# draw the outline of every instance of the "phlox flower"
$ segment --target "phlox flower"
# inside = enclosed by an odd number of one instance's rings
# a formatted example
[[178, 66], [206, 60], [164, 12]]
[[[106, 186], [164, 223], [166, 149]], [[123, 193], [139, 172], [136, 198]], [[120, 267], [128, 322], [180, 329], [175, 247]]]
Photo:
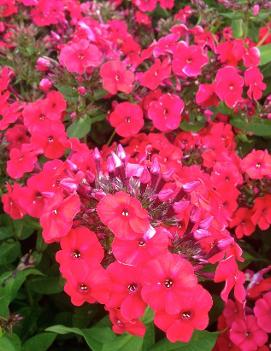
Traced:
[[256, 317], [258, 325], [267, 333], [271, 333], [271, 292], [267, 292], [269, 293], [264, 294], [262, 298], [257, 300], [255, 304], [254, 311], [254, 313]]
[[149, 228], [149, 217], [147, 211], [142, 207], [141, 203], [137, 199], [122, 191], [120, 191], [113, 195], [109, 194], [103, 197], [100, 201], [97, 206], [97, 212], [101, 220], [114, 234], [117, 238], [122, 239], [129, 240], [140, 239]]

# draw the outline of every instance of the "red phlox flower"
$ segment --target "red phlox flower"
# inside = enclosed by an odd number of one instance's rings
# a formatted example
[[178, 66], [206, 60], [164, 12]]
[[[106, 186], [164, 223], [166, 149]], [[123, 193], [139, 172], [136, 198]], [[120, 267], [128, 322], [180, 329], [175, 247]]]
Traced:
[[146, 14], [139, 11], [136, 11], [135, 14], [135, 21], [139, 24], [144, 25], [148, 27], [151, 27], [151, 21], [150, 17]]
[[249, 87], [247, 93], [250, 99], [258, 100], [262, 97], [262, 93], [265, 89], [267, 84], [263, 83], [263, 76], [259, 69], [256, 67], [251, 67], [245, 71], [244, 77], [245, 81], [245, 85]]
[[129, 240], [140, 239], [149, 228], [149, 217], [147, 211], [142, 207], [141, 203], [137, 199], [122, 191], [120, 191], [113, 195], [109, 194], [104, 197], [97, 205], [97, 212], [102, 222], [107, 225], [117, 238], [125, 240]]
[[271, 25], [270, 21], [266, 26], [261, 27], [259, 30], [259, 41], [260, 41], [265, 38], [264, 42], [262, 42], [262, 45], [271, 43], [271, 33], [269, 36], [268, 33], [270, 33]]
[[123, 317], [119, 309], [110, 309], [109, 312], [109, 317], [113, 325], [112, 326], [112, 330], [117, 334], [122, 334], [126, 332], [127, 332], [132, 335], [143, 337], [146, 331], [146, 328], [144, 324], [139, 320], [128, 320]]
[[252, 210], [248, 208], [241, 207], [239, 208], [238, 208], [233, 217], [230, 223], [230, 227], [235, 227], [235, 233], [237, 238], [240, 239], [244, 237], [242, 236], [250, 236], [255, 230], [255, 225], [251, 220], [251, 219], [253, 212]]
[[240, 61], [242, 60], [243, 56], [245, 53], [245, 49], [244, 45], [243, 40], [237, 39], [238, 40], [228, 41], [224, 42], [217, 45], [217, 52], [219, 56], [219, 58], [222, 63], [226, 63], [233, 66], [237, 66]]
[[17, 13], [18, 9], [18, 8], [16, 5], [16, 1], [14, 0], [0, 0], [0, 18], [3, 17], [8, 17]]
[[27, 214], [35, 218], [40, 218], [43, 212], [45, 201], [45, 197], [42, 192], [42, 186], [40, 174], [34, 174], [34, 175], [30, 177], [27, 181], [27, 186], [23, 187], [20, 188], [20, 196], [18, 200], [18, 201], [20, 205]]
[[52, 1], [44, 0], [39, 0], [37, 4], [31, 11], [31, 16], [33, 21], [35, 25], [40, 26], [48, 26], [54, 24], [61, 23], [59, 22], [64, 22], [65, 19], [64, 14], [64, 4], [62, 0], [56, 0]]
[[82, 74], [86, 72], [88, 68], [93, 67], [98, 67], [101, 63], [102, 58], [102, 54], [96, 45], [92, 44], [87, 40], [82, 39], [77, 42], [73, 42], [68, 44], [61, 49], [59, 59], [60, 63], [70, 72], [73, 73]]
[[266, 230], [270, 227], [271, 221], [271, 206], [270, 208], [271, 195], [268, 194], [263, 197], [259, 197], [254, 201], [253, 212], [254, 212], [251, 218], [251, 222], [252, 221], [254, 225], [258, 225], [261, 230]]
[[225, 320], [225, 326], [223, 326], [223, 330], [224, 329], [227, 327], [231, 327], [232, 323], [237, 319], [243, 318], [245, 314], [244, 308], [243, 304], [239, 303], [240, 302], [234, 301], [229, 299], [225, 305], [223, 312], [224, 322]]
[[48, 93], [46, 98], [44, 102], [44, 108], [46, 112], [46, 116], [51, 120], [56, 121], [58, 121], [62, 119], [63, 112], [65, 112], [66, 108], [66, 102], [64, 97], [60, 92], [56, 91], [52, 91]]
[[16, 148], [20, 149], [21, 148], [23, 144], [28, 144], [30, 141], [30, 137], [27, 133], [27, 130], [24, 125], [20, 124], [15, 124], [15, 125], [7, 130], [5, 134], [6, 139], [8, 143], [8, 147], [10, 151], [12, 148]]
[[221, 297], [226, 303], [230, 292], [234, 287], [234, 295], [237, 301], [242, 302], [244, 301], [246, 294], [245, 289], [243, 285], [245, 281], [245, 277], [244, 273], [239, 271], [236, 261], [234, 256], [230, 256], [223, 260], [220, 261], [216, 269], [215, 273], [214, 282], [221, 282], [225, 281], [225, 287], [221, 293]]
[[242, 94], [244, 82], [243, 78], [238, 74], [238, 70], [234, 67], [230, 66], [226, 66], [218, 70], [216, 75], [215, 82], [215, 91], [218, 96], [228, 107], [232, 108], [236, 106], [236, 104], [242, 100]]
[[154, 323], [161, 329], [166, 332], [167, 337], [169, 341], [173, 343], [177, 341], [188, 342], [191, 338], [194, 330], [204, 330], [208, 325], [209, 320], [208, 313], [212, 306], [212, 299], [210, 294], [201, 286], [197, 285], [188, 293], [183, 293], [182, 299], [179, 312], [175, 314], [167, 314], [160, 312], [155, 315]]
[[53, 197], [48, 199], [45, 204], [43, 213], [40, 218], [40, 223], [43, 230], [42, 234], [45, 242], [50, 243], [58, 241], [63, 237], [67, 235], [71, 228], [73, 224], [73, 220], [76, 215], [80, 210], [80, 205], [81, 205], [79, 196], [76, 194], [71, 195], [65, 198], [63, 196], [59, 191]]
[[150, 90], [154, 90], [158, 88], [163, 82], [165, 80], [170, 77], [171, 71], [171, 66], [169, 61], [166, 57], [163, 61], [158, 60], [160, 59], [155, 59], [155, 63], [145, 72], [140, 75], [139, 76], [139, 80], [141, 85], [150, 89]]
[[264, 294], [262, 298], [257, 300], [255, 304], [254, 311], [255, 316], [258, 324], [261, 329], [268, 333], [271, 333], [271, 292], [267, 292], [269, 293]]
[[168, 247], [169, 243], [169, 235], [167, 231], [162, 228], [155, 228], [156, 232], [154, 236], [150, 238], [144, 238], [132, 240], [123, 240], [115, 238], [112, 244], [112, 251], [117, 260], [122, 263], [129, 265], [138, 265], [149, 260], [151, 258], [157, 257], [167, 252]]
[[28, 129], [30, 133], [34, 133], [34, 131], [39, 130], [41, 130], [48, 125], [48, 120], [50, 123], [50, 120], [47, 115], [46, 113], [45, 106], [45, 100], [38, 100], [34, 102], [26, 104], [23, 109], [22, 113], [24, 125]]
[[164, 9], [172, 9], [174, 6], [174, 0], [159, 0], [160, 4], [160, 6]]
[[201, 84], [200, 83], [199, 88], [196, 94], [196, 103], [201, 106], [204, 107], [217, 106], [219, 102], [219, 101], [215, 93], [215, 88], [213, 84]]
[[61, 250], [56, 253], [56, 260], [60, 265], [60, 271], [64, 277], [68, 275], [70, 271], [71, 267], [78, 266], [78, 271], [83, 265], [94, 266], [98, 266], [101, 262], [104, 256], [104, 251], [102, 247], [97, 238], [96, 234], [87, 228], [88, 227], [80, 226], [73, 229], [64, 237], [60, 241]]
[[192, 77], [196, 77], [200, 75], [202, 69], [208, 62], [208, 57], [204, 52], [201, 46], [195, 45], [188, 46], [185, 42], [180, 42], [175, 50], [173, 57], [172, 66], [173, 72], [177, 75], [185, 77], [185, 76]]
[[1, 110], [0, 119], [0, 129], [1, 131], [6, 129], [9, 125], [15, 122], [16, 122], [20, 115], [20, 107], [19, 103], [15, 102], [10, 104], [8, 103], [9, 93], [10, 92], [5, 92], [4, 94], [0, 95], [0, 112]]
[[8, 88], [11, 79], [14, 74], [13, 70], [9, 67], [5, 66], [1, 69], [0, 76], [0, 94], [1, 94]]
[[125, 265], [115, 262], [108, 266], [107, 271], [111, 280], [109, 298], [107, 304], [106, 303], [107, 308], [120, 308], [120, 311], [124, 318], [128, 320], [138, 319], [138, 318], [143, 316], [146, 308], [146, 303], [142, 300], [141, 293], [141, 288], [142, 288], [140, 271], [135, 267]]
[[241, 160], [240, 164], [242, 171], [246, 173], [251, 179], [261, 179], [265, 177], [266, 176], [270, 176], [271, 172], [271, 157], [267, 150], [253, 150]]
[[116, 105], [113, 111], [108, 118], [110, 123], [115, 129], [117, 134], [123, 137], [130, 137], [137, 134], [144, 125], [143, 113], [141, 108], [139, 105], [133, 104], [129, 102], [123, 102]]
[[157, 0], [132, 0], [133, 4], [139, 8], [141, 12], [149, 12], [153, 11], [156, 7], [157, 3]]
[[193, 266], [185, 259], [178, 255], [168, 253], [147, 262], [144, 266], [142, 272], [142, 279], [143, 285], [142, 292], [142, 296], [145, 302], [149, 304], [155, 311], [164, 311], [169, 314], [176, 314], [180, 312], [182, 300], [182, 294], [187, 291], [190, 291], [197, 286], [197, 279], [194, 273]]
[[161, 38], [154, 44], [153, 51], [153, 56], [156, 57], [160, 57], [158, 56], [169, 54], [167, 53], [173, 54], [174, 50], [176, 46], [176, 43], [179, 38], [179, 35], [175, 33], [171, 33]]
[[19, 149], [15, 148], [11, 149], [9, 156], [10, 158], [7, 163], [7, 172], [9, 176], [15, 179], [21, 178], [25, 173], [33, 171], [34, 168], [37, 161], [37, 158], [36, 153], [33, 149], [30, 144], [24, 144], [21, 149]]
[[25, 213], [19, 204], [18, 201], [20, 194], [20, 185], [16, 183], [13, 186], [13, 187], [9, 184], [7, 184], [7, 193], [5, 193], [2, 197], [3, 208], [6, 213], [10, 215], [11, 218], [16, 219], [14, 220], [23, 218]]
[[64, 126], [61, 122], [55, 121], [51, 121], [44, 124], [43, 129], [35, 129], [31, 137], [31, 143], [39, 150], [43, 151], [45, 157], [50, 159], [59, 158], [63, 156], [64, 152], [68, 146], [68, 142]]
[[245, 316], [245, 319], [239, 319], [234, 321], [231, 327], [230, 332], [230, 338], [233, 343], [239, 347], [241, 351], [257, 351], [259, 347], [263, 346], [267, 342], [268, 338], [267, 334], [260, 328], [255, 317], [253, 315]]
[[100, 73], [102, 80], [103, 88], [111, 94], [115, 94], [119, 91], [128, 94], [132, 91], [133, 87], [134, 77], [134, 73], [126, 68], [125, 63], [117, 60], [109, 61], [105, 63], [101, 66]]
[[81, 306], [84, 302], [93, 303], [97, 301], [103, 304], [108, 300], [108, 289], [110, 285], [110, 281], [108, 277], [107, 271], [100, 265], [95, 265], [97, 266], [90, 265], [89, 266], [87, 262], [81, 265], [72, 265], [69, 272], [67, 271], [65, 275], [66, 282], [64, 287], [64, 291], [71, 297], [71, 301], [73, 305], [77, 306]]
[[246, 67], [258, 66], [260, 63], [260, 50], [258, 49], [259, 48], [254, 46], [247, 49], [246, 50], [242, 58], [245, 66]]
[[148, 110], [148, 114], [149, 118], [153, 121], [154, 126], [161, 131], [166, 132], [173, 130], [179, 127], [181, 120], [181, 114], [184, 108], [184, 104], [183, 100], [176, 95], [170, 94], [163, 94], [157, 101], [153, 101], [150, 105]]

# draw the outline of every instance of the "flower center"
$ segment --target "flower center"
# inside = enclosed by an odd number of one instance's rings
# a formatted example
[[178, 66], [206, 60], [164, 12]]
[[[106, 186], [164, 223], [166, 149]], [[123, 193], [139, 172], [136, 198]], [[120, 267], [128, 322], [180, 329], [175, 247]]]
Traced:
[[127, 217], [129, 214], [128, 210], [124, 209], [122, 212], [122, 216], [123, 216]]
[[229, 90], [233, 91], [234, 89], [234, 85], [231, 84], [229, 87]]
[[87, 292], [89, 288], [88, 287], [88, 286], [83, 283], [79, 285], [79, 288], [80, 292], [85, 293]]
[[139, 289], [138, 288], [137, 284], [133, 283], [132, 283], [128, 285], [128, 290], [131, 292], [135, 292]]
[[141, 247], [146, 245], [146, 241], [145, 243], [144, 239], [142, 239], [138, 241], [138, 245], [141, 246]]
[[54, 141], [54, 138], [51, 136], [48, 137], [48, 142], [51, 143]]
[[260, 162], [259, 164], [258, 162], [255, 167], [258, 168], [262, 167], [261, 166]]
[[125, 119], [127, 123], [130, 123], [131, 122], [131, 118], [130, 117], [126, 117]]
[[187, 58], [186, 62], [189, 64], [193, 63], [192, 62], [192, 58]]
[[72, 253], [72, 257], [76, 259], [80, 258], [81, 256], [81, 254], [79, 250], [74, 250]]
[[167, 288], [171, 288], [173, 284], [173, 281], [170, 279], [166, 279], [164, 282], [164, 286]]
[[185, 320], [189, 320], [191, 317], [191, 312], [189, 311], [185, 311], [181, 313], [181, 319]]

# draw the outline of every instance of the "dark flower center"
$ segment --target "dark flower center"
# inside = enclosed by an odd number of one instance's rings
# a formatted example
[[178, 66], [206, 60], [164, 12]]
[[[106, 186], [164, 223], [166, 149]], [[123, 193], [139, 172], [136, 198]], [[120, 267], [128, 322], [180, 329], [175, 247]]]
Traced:
[[72, 253], [72, 257], [77, 259], [81, 257], [81, 254], [79, 250], [74, 250]]
[[167, 288], [171, 288], [173, 284], [173, 281], [170, 279], [166, 279], [164, 282], [164, 286]]

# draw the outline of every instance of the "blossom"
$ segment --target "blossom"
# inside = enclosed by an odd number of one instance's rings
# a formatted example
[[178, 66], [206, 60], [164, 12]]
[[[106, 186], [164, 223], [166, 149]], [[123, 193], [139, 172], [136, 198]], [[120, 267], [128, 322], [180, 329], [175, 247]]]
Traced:
[[80, 200], [77, 194], [70, 195], [64, 199], [62, 193], [56, 193], [53, 197], [48, 199], [45, 205], [43, 214], [41, 215], [40, 222], [43, 230], [42, 234], [45, 242], [50, 243], [57, 241], [68, 234], [72, 226], [74, 217], [80, 210]]
[[270, 176], [271, 172], [271, 157], [269, 154], [267, 150], [252, 150], [251, 152], [244, 157], [241, 161], [240, 165], [242, 170], [252, 179], [261, 179], [266, 176]]
[[271, 333], [271, 292], [264, 294], [262, 298], [257, 300], [255, 304], [254, 311], [254, 313], [256, 317], [258, 325], [267, 333]]
[[219, 101], [216, 95], [215, 94], [215, 88], [213, 84], [200, 84], [198, 90], [196, 94], [196, 103], [201, 106], [203, 107], [216, 106], [218, 105]]
[[189, 46], [184, 42], [180, 42], [177, 47], [175, 51], [173, 56], [172, 67], [174, 73], [181, 76], [196, 77], [200, 75], [202, 69], [208, 62], [208, 58], [201, 47], [197, 45], [193, 45]]
[[112, 251], [117, 260], [122, 263], [130, 265], [137, 265], [149, 260], [150, 258], [157, 257], [167, 252], [167, 250], [169, 243], [169, 235], [166, 231], [161, 228], [156, 228], [155, 230], [156, 232], [154, 236], [150, 238], [146, 237], [139, 238], [132, 240], [122, 240], [116, 237], [112, 244]]
[[149, 118], [153, 121], [154, 126], [161, 131], [167, 132], [176, 129], [179, 125], [181, 121], [181, 114], [184, 108], [184, 103], [177, 95], [169, 94], [164, 94], [159, 97], [159, 99], [150, 103], [148, 110], [148, 114]]
[[28, 145], [24, 144], [24, 147], [20, 149], [16, 148], [11, 149], [10, 154], [10, 159], [7, 163], [7, 173], [13, 178], [18, 179], [16, 178], [21, 178], [25, 173], [30, 172], [33, 170], [37, 160], [36, 152], [32, 150], [31, 145], [29, 149]]
[[106, 303], [108, 296], [108, 286], [110, 286], [110, 281], [107, 274], [106, 270], [99, 265], [95, 266], [89, 266], [87, 263], [82, 265], [75, 265], [70, 267], [70, 271], [65, 273], [66, 284], [65, 282], [64, 290], [71, 298], [72, 303], [76, 306], [81, 306], [84, 302], [93, 303], [97, 301], [100, 303]]
[[227, 66], [218, 70], [215, 79], [215, 91], [217, 95], [228, 107], [232, 108], [236, 106], [236, 104], [242, 100], [242, 94], [244, 82], [243, 78], [238, 74], [238, 70], [232, 66]]
[[97, 206], [97, 212], [102, 222], [109, 227], [109, 229], [113, 232], [115, 236], [121, 239], [132, 240], [141, 238], [146, 231], [148, 230], [149, 226], [149, 217], [147, 211], [142, 207], [141, 203], [137, 199], [122, 191], [119, 191], [113, 195], [109, 194], [104, 197], [100, 201]]
[[257, 67], [252, 67], [246, 70], [244, 75], [245, 85], [249, 87], [247, 94], [248, 94], [249, 98], [253, 99], [258, 100], [262, 97], [262, 93], [265, 88], [266, 88], [266, 84], [264, 83], [263, 82], [263, 76], [260, 71]]
[[137, 134], [144, 125], [143, 113], [141, 108], [139, 105], [133, 104], [129, 102], [123, 102], [116, 105], [113, 111], [108, 118], [110, 123], [115, 129], [117, 134], [123, 137], [130, 137]]
[[20, 187], [16, 182], [12, 188], [12, 186], [8, 184], [7, 187], [7, 193], [6, 193], [2, 196], [2, 200], [4, 211], [10, 215], [14, 220], [23, 218], [25, 213], [21, 207], [18, 202], [18, 196], [20, 193]]
[[263, 197], [259, 197], [255, 199], [253, 209], [253, 214], [251, 218], [251, 220], [254, 225], [258, 225], [261, 230], [266, 230], [270, 227], [271, 221], [271, 206], [270, 208], [271, 195], [269, 194]]
[[102, 53], [95, 44], [90, 44], [86, 39], [82, 39], [77, 42], [73, 42], [64, 46], [61, 50], [59, 58], [60, 63], [70, 72], [73, 73], [82, 74], [86, 72], [89, 67], [96, 67], [100, 65], [102, 57]]
[[154, 323], [161, 329], [166, 332], [167, 338], [173, 343], [177, 341], [187, 342], [191, 339], [194, 329], [201, 330], [206, 328], [208, 324], [208, 313], [212, 306], [212, 299], [210, 294], [204, 289], [200, 285], [196, 285], [189, 293], [184, 292], [181, 297], [180, 310], [177, 314], [166, 314], [163, 312], [158, 312], [155, 316]]
[[44, 108], [46, 112], [46, 116], [51, 120], [61, 120], [63, 114], [66, 109], [66, 102], [64, 97], [60, 92], [56, 91], [50, 91], [47, 95], [45, 100], [44, 103]]
[[158, 88], [163, 82], [165, 80], [170, 77], [171, 69], [170, 62], [166, 59], [165, 58], [162, 62], [158, 59], [156, 59], [154, 64], [146, 71], [139, 77], [140, 83], [141, 85], [150, 89], [150, 90], [154, 90]]
[[117, 334], [122, 334], [126, 332], [130, 333], [132, 335], [143, 337], [146, 331], [146, 328], [144, 324], [139, 320], [128, 320], [124, 318], [120, 311], [121, 310], [114, 308], [116, 309], [109, 309], [109, 317], [113, 325], [112, 327], [113, 331]]
[[185, 259], [175, 254], [168, 253], [151, 260], [144, 265], [142, 273], [142, 296], [145, 302], [149, 304], [155, 311], [164, 311], [169, 314], [175, 314], [179, 313], [181, 309], [182, 297], [184, 292], [195, 288], [197, 284], [197, 280], [194, 271], [193, 266]]
[[267, 334], [260, 328], [255, 317], [253, 315], [249, 315], [244, 319], [238, 319], [233, 322], [230, 331], [230, 338], [233, 343], [239, 347], [241, 351], [255, 351], [259, 349], [257, 348], [263, 346], [267, 342], [268, 338]]
[[123, 62], [116, 60], [112, 61], [108, 61], [101, 66], [100, 73], [102, 80], [103, 88], [111, 94], [115, 94], [119, 91], [128, 94], [132, 91], [134, 79], [134, 73], [129, 70], [127, 70], [126, 66]]
[[214, 282], [220, 282], [225, 281], [225, 287], [221, 293], [221, 297], [226, 303], [230, 292], [234, 287], [234, 296], [239, 302], [243, 302], [245, 298], [246, 293], [243, 285], [245, 281], [245, 277], [244, 273], [239, 271], [234, 256], [229, 257], [220, 261], [216, 269], [215, 273]]
[[152, 11], [156, 8], [157, 2], [157, 0], [133, 0], [133, 4], [137, 6], [142, 12], [148, 12]]
[[114, 262], [107, 267], [107, 271], [109, 275], [111, 282], [110, 291], [108, 300], [107, 305], [106, 303], [107, 308], [114, 308], [119, 307], [121, 313], [125, 319], [130, 320], [137, 319], [143, 316], [146, 307], [146, 303], [142, 300], [141, 293], [141, 275], [137, 267], [123, 265], [117, 262]]
[[60, 241], [61, 250], [57, 252], [56, 256], [56, 260], [60, 265], [60, 270], [63, 275], [67, 275], [70, 271], [71, 267], [76, 266], [80, 267], [84, 265], [92, 266], [91, 265], [97, 266], [102, 260], [104, 256], [104, 251], [96, 236], [94, 232], [90, 231], [87, 227], [80, 226], [73, 229], [64, 237]]

